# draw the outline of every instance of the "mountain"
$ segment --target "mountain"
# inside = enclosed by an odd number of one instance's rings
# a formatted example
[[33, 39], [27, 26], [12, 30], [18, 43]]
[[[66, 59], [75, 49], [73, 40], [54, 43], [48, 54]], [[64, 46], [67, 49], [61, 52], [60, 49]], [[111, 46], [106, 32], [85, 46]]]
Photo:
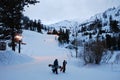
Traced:
[[[108, 26], [106, 27], [109, 28], [108, 25], [109, 27], [109, 22], [110, 16], [111, 16], [113, 20], [117, 20], [119, 22], [119, 26], [120, 24], [120, 6], [117, 7], [115, 9], [115, 7], [107, 9], [107, 10], [101, 13], [99, 13], [94, 16], [93, 16], [89, 19], [88, 19], [81, 23], [81, 22], [74, 20], [66, 20], [58, 22], [54, 24], [49, 25], [47, 26], [53, 28], [57, 29], [61, 28], [65, 28], [69, 29], [74, 28], [77, 26], [87, 26], [94, 23], [97, 19], [98, 20], [102, 22], [102, 27]], [[120, 26], [118, 27], [120, 28]]]
[[[97, 14], [88, 19], [83, 22], [82, 21], [80, 22], [81, 21], [71, 20], [66, 20], [58, 22], [54, 24], [49, 25], [47, 26], [51, 28], [51, 30], [55, 28], [56, 30], [60, 30], [60, 28], [65, 29], [70, 29], [70, 41], [72, 42], [76, 36], [77, 33], [77, 38], [82, 41], [89, 41], [91, 37], [94, 41], [95, 40], [97, 39], [95, 38], [99, 36], [100, 39], [105, 39], [107, 34], [109, 34], [109, 35], [118, 37], [120, 34], [120, 6], [116, 7], [110, 8], [103, 12]], [[110, 26], [110, 19], [114, 22], [116, 21], [118, 22], [114, 24], [113, 22], [112, 24], [113, 27]], [[117, 30], [117, 34], [112, 34], [116, 32]], [[115, 25], [117, 25], [117, 29], [116, 27]]]
[[[82, 25], [87, 26], [94, 23], [97, 19], [98, 20], [102, 22], [102, 27], [106, 27], [107, 26], [108, 28], [110, 21], [110, 16], [112, 19], [113, 20], [119, 21], [118, 22], [119, 26], [120, 25], [120, 6], [116, 7], [115, 9], [115, 7], [107, 9], [107, 10], [102, 13], [97, 14], [93, 16], [89, 19], [83, 22], [81, 25], [82, 27]], [[120, 29], [120, 26], [119, 27], [118, 25], [119, 29]]]
[[79, 22], [71, 20], [64, 20], [59, 22], [58, 22], [54, 24], [48, 25], [48, 27], [54, 28], [58, 30], [61, 28], [64, 29], [69, 29], [73, 28], [81, 23], [79, 23]]
[[107, 10], [102, 13], [97, 14], [89, 19], [94, 20], [96, 19], [94, 18], [102, 19], [104, 22], [104, 20], [108, 20], [111, 15], [113, 19], [119, 21], [120, 21], [120, 6], [116, 7], [115, 9], [115, 7], [107, 9]]

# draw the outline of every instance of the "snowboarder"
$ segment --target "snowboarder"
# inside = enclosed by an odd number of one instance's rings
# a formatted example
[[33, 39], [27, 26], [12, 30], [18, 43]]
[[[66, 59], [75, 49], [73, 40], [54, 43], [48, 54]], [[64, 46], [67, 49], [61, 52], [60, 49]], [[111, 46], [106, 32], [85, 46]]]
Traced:
[[64, 74], [66, 70], [66, 66], [67, 62], [65, 59], [63, 62], [62, 70], [63, 68], [63, 72]]
[[58, 64], [58, 60], [56, 58], [53, 64], [54, 66], [55, 73], [58, 74], [58, 66], [59, 68]]

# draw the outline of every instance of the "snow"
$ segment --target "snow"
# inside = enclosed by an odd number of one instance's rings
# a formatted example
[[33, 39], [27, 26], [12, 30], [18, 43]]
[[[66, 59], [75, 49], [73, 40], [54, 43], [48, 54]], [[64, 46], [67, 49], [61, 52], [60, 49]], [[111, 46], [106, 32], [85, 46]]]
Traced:
[[114, 54], [110, 60], [109, 63], [120, 63], [120, 59], [119, 61], [120, 55], [120, 51], [116, 51], [115, 53], [114, 51]]
[[6, 65], [14, 65], [23, 63], [32, 61], [33, 60], [30, 56], [24, 55], [21, 54], [20, 56], [19, 54], [14, 52], [15, 51], [9, 50], [5, 50], [7, 51], [0, 51], [0, 64], [1, 66]]
[[57, 30], [60, 30], [60, 28], [65, 29], [71, 29], [77, 26], [79, 25], [77, 24], [81, 24], [77, 21], [75, 20], [65, 20], [58, 22], [54, 24], [48, 25], [46, 26], [54, 28]]
[[[0, 63], [0, 80], [119, 80], [120, 78], [120, 64], [117, 70], [110, 64], [92, 65], [94, 64], [83, 65], [81, 60], [73, 57], [70, 57], [70, 51], [64, 48], [59, 46], [57, 40], [54, 38], [57, 36], [53, 35], [50, 35], [37, 33], [35, 32], [23, 30], [23, 42], [27, 43], [25, 44], [27, 45], [22, 45], [22, 49], [20, 54], [17, 53], [17, 51], [15, 52], [10, 51], [12, 50], [4, 51], [0, 52], [0, 61], [3, 57], [2, 58], [3, 54], [7, 55], [8, 54], [12, 56], [8, 56], [4, 62], [6, 62], [5, 64], [1, 62]], [[53, 73], [52, 72], [50, 67], [48, 67], [48, 64], [53, 63], [54, 59], [56, 59], [57, 58], [59, 62], [59, 65], [62, 65], [62, 62], [64, 59], [67, 60], [67, 68], [66, 73], [63, 73], [59, 71], [58, 75], [57, 75]], [[11, 64], [7, 63], [7, 59], [10, 63], [11, 61]], [[24, 56], [26, 56], [25, 58], [21, 58]], [[15, 61], [17, 60], [18, 62]], [[16, 59], [13, 59], [14, 58]], [[13, 63], [15, 64], [12, 64]]]

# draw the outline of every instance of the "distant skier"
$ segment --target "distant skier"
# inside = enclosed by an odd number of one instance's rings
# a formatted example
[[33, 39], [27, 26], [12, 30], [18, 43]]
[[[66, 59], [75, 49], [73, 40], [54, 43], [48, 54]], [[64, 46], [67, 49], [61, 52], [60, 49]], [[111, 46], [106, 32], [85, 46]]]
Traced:
[[63, 72], [64, 74], [66, 70], [66, 66], [67, 62], [65, 59], [63, 62], [62, 70], [63, 68]]
[[58, 74], [58, 68], [59, 68], [58, 64], [58, 60], [56, 58], [53, 64], [54, 66], [55, 73]]

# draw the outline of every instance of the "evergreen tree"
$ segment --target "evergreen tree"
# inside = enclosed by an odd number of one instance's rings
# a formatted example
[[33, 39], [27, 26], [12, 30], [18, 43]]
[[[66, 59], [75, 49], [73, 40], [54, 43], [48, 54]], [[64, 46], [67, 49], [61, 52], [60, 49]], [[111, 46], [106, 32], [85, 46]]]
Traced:
[[111, 20], [110, 23], [110, 27], [112, 31], [116, 33], [119, 32], [118, 23], [119, 22], [115, 20]]
[[69, 43], [69, 31], [70, 30], [66, 29], [65, 38], [66, 36], [66, 42]]
[[106, 47], [110, 49], [112, 45], [111, 43], [111, 39], [112, 39], [110, 35], [107, 34], [106, 37]]
[[29, 23], [30, 30], [33, 31], [33, 20], [30, 20]]
[[111, 31], [115, 32], [116, 33], [120, 31], [118, 27], [118, 21], [112, 19], [112, 16], [110, 16], [109, 21], [111, 23], [109, 23]]
[[22, 18], [23, 23], [22, 24], [24, 29], [28, 30], [29, 28], [29, 19], [30, 21], [29, 17], [23, 15]]
[[58, 34], [56, 29], [54, 27], [53, 34]]
[[34, 19], [33, 23], [32, 27], [33, 25], [33, 31], [36, 31], [37, 27], [37, 21], [35, 20]]
[[92, 37], [92, 33], [89, 33], [89, 39], [93, 38]]
[[29, 6], [29, 4], [34, 4], [38, 2], [39, 1], [33, 0], [0, 0], [0, 21], [1, 25], [5, 27], [10, 30], [9, 34], [11, 35], [12, 39], [12, 50], [16, 51], [15, 50], [15, 43], [14, 39], [16, 31], [18, 33], [19, 33], [21, 29], [21, 24], [22, 12], [24, 11], [24, 7], [27, 6]]
[[37, 31], [41, 33], [42, 33], [42, 29], [41, 31], [42, 28], [42, 25], [40, 20], [38, 20], [37, 27]]

